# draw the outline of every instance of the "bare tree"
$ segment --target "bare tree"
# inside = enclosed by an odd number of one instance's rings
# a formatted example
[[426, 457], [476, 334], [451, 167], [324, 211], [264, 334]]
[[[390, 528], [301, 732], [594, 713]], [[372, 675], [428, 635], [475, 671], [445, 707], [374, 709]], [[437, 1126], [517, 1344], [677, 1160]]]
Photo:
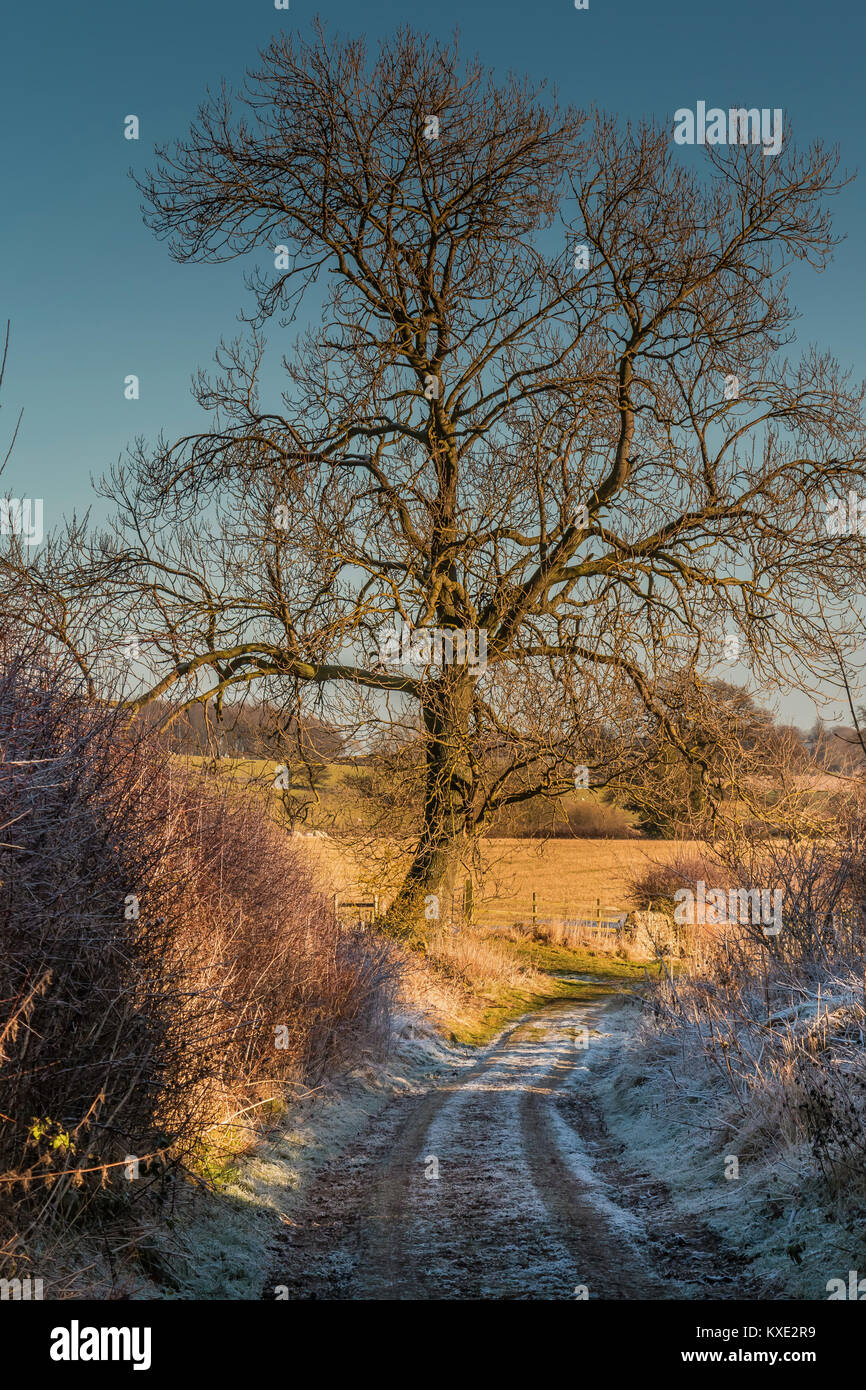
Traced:
[[[179, 261], [257, 260], [246, 335], [219, 348], [216, 374], [197, 378], [197, 400], [213, 413], [212, 427], [173, 443], [138, 447], [105, 485], [119, 506], [115, 536], [92, 543], [86, 583], [110, 595], [113, 630], [138, 633], [151, 675], [135, 699], [224, 700], [254, 689], [354, 727], [357, 745], [394, 720], [413, 729], [422, 787], [412, 863], [396, 909], [416, 914], [423, 896], [446, 886], [462, 845], [505, 806], [572, 787], [575, 765], [588, 765], [592, 784], [610, 781], [635, 754], [635, 730], [648, 718], [671, 752], [705, 776], [707, 750], [682, 727], [683, 692], [722, 672], [732, 639], [758, 679], [817, 681], [831, 660], [815, 599], [830, 613], [866, 573], [863, 538], [829, 534], [825, 508], [862, 476], [862, 393], [830, 355], [809, 347], [796, 363], [785, 357], [795, 316], [785, 294], [787, 268], [798, 260], [822, 269], [834, 244], [824, 200], [839, 189], [836, 155], [817, 146], [800, 156], [788, 140], [776, 158], [748, 145], [709, 148], [701, 172], [688, 170], [668, 131], [560, 108], [554, 96], [512, 77], [500, 82], [456, 50], [403, 31], [371, 60], [362, 41], [334, 41], [318, 28], [312, 40], [274, 39], [238, 94], [222, 88], [206, 100], [187, 139], [163, 150], [143, 186], [149, 223]], [[382, 638], [395, 624], [486, 641], [486, 664], [425, 656], [401, 665]], [[286, 384], [274, 409], [262, 405], [265, 324], [287, 325], [302, 305], [313, 321], [282, 359]]]

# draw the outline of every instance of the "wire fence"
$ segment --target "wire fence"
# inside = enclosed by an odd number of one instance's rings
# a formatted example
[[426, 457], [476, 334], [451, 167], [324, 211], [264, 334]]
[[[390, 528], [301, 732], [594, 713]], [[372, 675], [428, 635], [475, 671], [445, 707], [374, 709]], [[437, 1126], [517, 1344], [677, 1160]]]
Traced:
[[[466, 879], [464, 885], [436, 901], [436, 919], [462, 923], [492, 930], [514, 927], [529, 929], [554, 926], [566, 930], [620, 930], [626, 923], [627, 909], [605, 905], [600, 896], [590, 900], [556, 899], [537, 890], [521, 895], [492, 898], [476, 898], [471, 880]], [[376, 895], [367, 898], [342, 896], [333, 894], [334, 914], [342, 921], [372, 922], [387, 909], [387, 899]]]

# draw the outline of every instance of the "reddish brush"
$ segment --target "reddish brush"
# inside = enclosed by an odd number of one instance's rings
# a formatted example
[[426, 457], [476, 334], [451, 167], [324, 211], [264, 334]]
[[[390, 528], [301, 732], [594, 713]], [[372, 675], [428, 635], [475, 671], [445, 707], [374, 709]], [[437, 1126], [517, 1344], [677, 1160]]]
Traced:
[[40, 1226], [91, 1199], [95, 1190], [124, 1177], [127, 1155], [138, 1157], [143, 1177], [184, 1161], [200, 1147], [204, 1132], [243, 1104], [278, 1094], [288, 1081], [315, 1082], [331, 1069], [379, 1045], [386, 1026], [394, 966], [386, 945], [338, 925], [297, 848], [252, 800], [205, 785], [172, 762], [142, 725], [129, 730], [122, 711], [86, 702], [68, 675], [30, 655], [0, 662], [0, 1245], [34, 1221]]

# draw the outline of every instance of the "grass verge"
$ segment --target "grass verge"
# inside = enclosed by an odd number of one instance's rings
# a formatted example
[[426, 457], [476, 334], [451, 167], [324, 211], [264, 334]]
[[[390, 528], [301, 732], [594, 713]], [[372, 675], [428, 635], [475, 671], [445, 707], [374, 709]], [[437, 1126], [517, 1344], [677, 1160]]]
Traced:
[[[463, 978], [464, 990], [440, 1014], [440, 1026], [451, 1042], [480, 1047], [491, 1041], [502, 1028], [527, 1013], [557, 1001], [590, 1002], [644, 982], [644, 968], [655, 963], [624, 960], [612, 953], [584, 945], [568, 946], [519, 935], [483, 933], [475, 937], [479, 947], [473, 954], [473, 960], [496, 959], [500, 974], [504, 963], [511, 967], [510, 978], [494, 978], [476, 973], [472, 979]], [[443, 961], [434, 955], [431, 961], [434, 970], [443, 968]]]

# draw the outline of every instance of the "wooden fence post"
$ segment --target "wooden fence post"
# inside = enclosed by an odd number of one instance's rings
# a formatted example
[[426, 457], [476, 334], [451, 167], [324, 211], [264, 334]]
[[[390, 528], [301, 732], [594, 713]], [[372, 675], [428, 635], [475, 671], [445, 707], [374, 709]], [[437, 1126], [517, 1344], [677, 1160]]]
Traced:
[[464, 890], [464, 914], [468, 923], [471, 925], [473, 916], [473, 886], [471, 878], [466, 878]]
[[532, 891], [532, 915], [533, 927], [535, 927], [537, 920], [537, 895], [535, 890]]

